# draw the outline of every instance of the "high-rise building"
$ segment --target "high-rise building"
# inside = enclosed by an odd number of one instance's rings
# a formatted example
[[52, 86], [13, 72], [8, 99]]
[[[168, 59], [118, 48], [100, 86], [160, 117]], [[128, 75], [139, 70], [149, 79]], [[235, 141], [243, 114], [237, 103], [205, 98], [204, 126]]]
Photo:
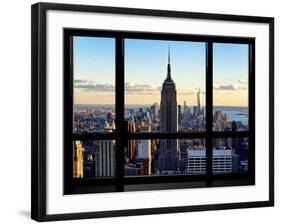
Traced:
[[180, 125], [183, 117], [181, 109], [181, 105], [178, 105], [178, 125]]
[[157, 118], [158, 120], [159, 114], [159, 104], [158, 103], [154, 103], [151, 107], [151, 114], [152, 116], [151, 117], [153, 122], [156, 122]]
[[94, 145], [95, 141], [91, 140], [84, 140], [83, 143], [83, 177], [86, 178], [92, 178], [95, 176], [95, 172], [94, 149]]
[[113, 140], [99, 140], [101, 141], [96, 141], [95, 148], [95, 175], [96, 177], [115, 176], [115, 141]]
[[83, 149], [82, 142], [80, 141], [75, 141], [74, 145], [73, 162], [73, 177], [76, 178], [83, 178]]
[[137, 159], [137, 163], [141, 163], [143, 168], [143, 175], [151, 175], [151, 160], [152, 162], [151, 153], [151, 141], [150, 139], [146, 139], [144, 140], [137, 140]]
[[192, 149], [192, 148], [187, 150], [188, 157], [187, 168], [188, 173], [195, 173], [199, 174], [207, 172], [206, 171], [206, 150], [202, 149]]
[[188, 101], [184, 100], [184, 112], [186, 112], [188, 107], [187, 106], [187, 102]]
[[[151, 169], [152, 157], [151, 148], [152, 144], [151, 143], [151, 139], [140, 139], [136, 141], [136, 155], [137, 153], [136, 160], [137, 164], [139, 164], [139, 168], [141, 167], [141, 171], [142, 175], [151, 175]], [[151, 132], [151, 120], [149, 115], [148, 113], [147, 118], [148, 122], [147, 125], [143, 125], [141, 126], [139, 131], [142, 132]]]
[[[134, 139], [130, 139], [132, 140], [128, 140], [128, 157], [130, 162], [132, 162], [135, 158], [135, 146], [136, 144]], [[137, 131], [136, 130], [134, 119], [134, 114], [132, 111], [130, 119], [127, 123], [127, 130], [129, 133], [133, 133]]]
[[232, 170], [232, 149], [228, 149], [224, 147], [223, 148], [215, 149], [213, 149], [213, 172], [216, 173], [220, 173], [231, 172]]
[[200, 110], [198, 106], [193, 106], [193, 116], [196, 117], [200, 114]]
[[[232, 170], [232, 164], [233, 160], [232, 155], [232, 149], [220, 148], [213, 148], [213, 163], [212, 167], [214, 173], [220, 173], [231, 172]], [[205, 173], [206, 171], [206, 150], [200, 149], [189, 149], [187, 150], [188, 156], [188, 173]]]
[[232, 171], [239, 171], [239, 155], [234, 153], [233, 152], [232, 159]]
[[[233, 138], [232, 141], [232, 148], [237, 149], [237, 138]], [[232, 121], [232, 131], [235, 132], [237, 131], [237, 125], [235, 121]]]
[[95, 174], [94, 159], [92, 154], [91, 153], [87, 154], [87, 156], [84, 155], [83, 168], [83, 177], [86, 178], [92, 178], [96, 175]]
[[215, 111], [214, 120], [216, 122], [222, 122], [223, 120], [223, 113], [220, 111]]
[[199, 112], [200, 114], [201, 110], [201, 93], [199, 88], [199, 91], [197, 93], [197, 104]]
[[[177, 132], [178, 128], [177, 107], [177, 96], [176, 85], [174, 81], [172, 80], [171, 76], [170, 53], [169, 49], [168, 55], [167, 76], [163, 83], [161, 93], [160, 117], [160, 132]], [[167, 171], [171, 171], [176, 170], [178, 165], [177, 163], [178, 157], [177, 140], [171, 139], [164, 139], [160, 141], [160, 146], [158, 160], [158, 169], [160, 172]]]

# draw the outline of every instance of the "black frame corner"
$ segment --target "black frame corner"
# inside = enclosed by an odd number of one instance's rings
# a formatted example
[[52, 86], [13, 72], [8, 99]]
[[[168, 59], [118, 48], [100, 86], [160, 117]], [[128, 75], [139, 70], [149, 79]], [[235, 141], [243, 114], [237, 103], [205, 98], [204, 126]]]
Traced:
[[[274, 206], [274, 18], [268, 17], [263, 17], [219, 14], [157, 10], [130, 8], [111, 7], [67, 4], [45, 3], [38, 3], [31, 6], [31, 91], [31, 150], [31, 173], [32, 177], [31, 184], [31, 218], [37, 221], [48, 221], [108, 217], [156, 214], [214, 210], [261, 207]], [[46, 111], [47, 107], [46, 102], [46, 38], [47, 34], [46, 17], [48, 10], [68, 11], [98, 13], [108, 13], [128, 15], [153, 16], [158, 16], [174, 18], [186, 18], [222, 21], [249, 22], [267, 24], [269, 25], [269, 104], [269, 194], [269, 200], [263, 201], [232, 203], [189, 206], [165, 207], [143, 209], [118, 210], [112, 211], [91, 212], [58, 214], [47, 214], [47, 196], [46, 175], [47, 177], [46, 162], [46, 130], [47, 124], [46, 117]], [[250, 92], [254, 93], [255, 89], [250, 88]], [[255, 163], [250, 165], [254, 167]], [[122, 187], [118, 190], [122, 191]]]

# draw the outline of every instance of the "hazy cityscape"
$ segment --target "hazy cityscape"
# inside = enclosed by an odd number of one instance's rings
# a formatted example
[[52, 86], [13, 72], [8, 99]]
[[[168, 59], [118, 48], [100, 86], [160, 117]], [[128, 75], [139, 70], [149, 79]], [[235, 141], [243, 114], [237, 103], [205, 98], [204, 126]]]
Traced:
[[[206, 151], [204, 139], [132, 139], [127, 141], [124, 151], [124, 176], [149, 175], [181, 175], [204, 174], [206, 171]], [[206, 127], [206, 112], [205, 103], [202, 99], [202, 91], [199, 89], [194, 93], [196, 101], [193, 105], [189, 103], [187, 96], [182, 105], [178, 101], [177, 87], [172, 75], [170, 57], [170, 51], [168, 51], [167, 74], [163, 78], [163, 83], [159, 90], [160, 94], [160, 102], [142, 105], [138, 104], [133, 105], [129, 104], [125, 104], [125, 120], [128, 133], [141, 132], [204, 132]], [[88, 140], [84, 141], [75, 141], [73, 149], [73, 178], [90, 178], [115, 176], [115, 172], [116, 162], [115, 157], [116, 149], [115, 140]], [[113, 104], [75, 104], [73, 108], [73, 132], [81, 134], [86, 133], [104, 133], [114, 132], [116, 128], [115, 123], [115, 108]], [[248, 139], [244, 138], [222, 139], [213, 139], [213, 173], [240, 172], [247, 171], [248, 167]], [[230, 131], [244, 131], [248, 130], [248, 108], [243, 106], [214, 106], [213, 113], [213, 130], [225, 132]]]
[[[204, 139], [188, 139], [168, 140], [177, 143], [175, 160], [177, 164], [173, 169], [159, 169], [159, 158], [161, 158], [161, 140], [157, 139], [138, 139], [134, 140], [129, 140], [124, 150], [125, 174], [129, 176], [134, 175], [187, 174], [198, 174], [205, 173], [206, 169], [206, 156], [205, 143]], [[82, 177], [87, 178], [111, 176], [115, 176], [115, 141], [105, 140], [94, 141], [88, 140], [83, 142], [75, 141], [76, 154], [80, 146], [83, 163], [81, 162], [83, 173]], [[248, 163], [247, 159], [248, 153], [248, 138], [242, 138], [232, 139], [228, 138], [226, 139], [214, 139], [213, 144], [213, 157], [214, 172], [225, 172], [246, 171]], [[110, 106], [74, 105], [74, 133], [86, 133], [113, 132], [115, 129], [115, 110]], [[161, 132], [160, 125], [160, 111], [158, 103], [153, 105], [138, 107], [134, 106], [125, 108], [125, 116], [128, 129], [127, 132]], [[214, 109], [213, 124], [213, 129], [217, 131], [242, 131], [248, 129], [247, 120], [247, 108], [241, 107], [217, 107], [222, 110]], [[184, 105], [178, 105], [178, 131], [189, 132], [205, 131], [205, 108], [202, 108], [201, 114], [194, 114], [198, 110]], [[164, 153], [164, 158], [168, 155]]]

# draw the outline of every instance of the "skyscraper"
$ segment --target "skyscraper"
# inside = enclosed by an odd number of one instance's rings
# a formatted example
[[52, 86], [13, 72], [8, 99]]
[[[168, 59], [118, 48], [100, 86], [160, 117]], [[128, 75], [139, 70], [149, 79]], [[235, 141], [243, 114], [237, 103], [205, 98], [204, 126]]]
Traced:
[[115, 176], [115, 141], [113, 140], [101, 140], [96, 142], [95, 157], [95, 176], [98, 177], [111, 176]]
[[[232, 170], [232, 151], [231, 149], [227, 149], [223, 147], [218, 147], [220, 148], [213, 148], [213, 163], [212, 165], [214, 174], [215, 173], [220, 173], [231, 172]], [[187, 150], [188, 156], [188, 164], [187, 169], [188, 167], [188, 173], [192, 174], [193, 173], [205, 173], [206, 171], [206, 150], [203, 148], [199, 149], [189, 149]]]
[[[152, 159], [151, 154], [151, 139], [138, 139], [135, 146], [136, 148], [136, 155], [137, 153], [136, 160], [137, 164], [141, 165], [140, 167], [141, 171], [141, 175], [151, 175], [151, 163]], [[149, 113], [147, 113], [147, 125], [142, 125], [139, 127], [139, 131], [142, 132], [151, 132], [151, 119]]]
[[199, 91], [197, 93], [197, 104], [199, 112], [201, 112], [201, 93], [199, 88]]
[[80, 141], [75, 141], [74, 145], [73, 162], [73, 177], [76, 178], [83, 178], [83, 149], [82, 142]]
[[158, 120], [159, 114], [159, 107], [158, 103], [154, 103], [151, 107], [151, 111], [152, 117], [151, 118], [153, 122], [156, 122], [157, 118]]
[[137, 146], [136, 144], [137, 150], [137, 163], [141, 163], [143, 167], [143, 174], [146, 175], [151, 175], [151, 160], [152, 162], [151, 153], [151, 139], [146, 139], [144, 140], [137, 140]]
[[[160, 117], [160, 132], [177, 132], [178, 128], [177, 107], [177, 96], [176, 85], [174, 81], [172, 80], [171, 75], [170, 54], [170, 50], [169, 48], [168, 55], [167, 76], [163, 83], [161, 93]], [[177, 146], [177, 140], [168, 139], [168, 140], [164, 139], [160, 141], [160, 146], [158, 160], [158, 168], [160, 172], [167, 171], [176, 170], [177, 168], [178, 151]]]
[[184, 112], [188, 111], [187, 110], [187, 103], [185, 99], [184, 101]]
[[[135, 146], [136, 144], [134, 139], [130, 139], [132, 140], [128, 140], [128, 154], [129, 160], [130, 162], [134, 161], [135, 157]], [[127, 121], [127, 130], [129, 133], [133, 133], [137, 131], [136, 130], [134, 120], [134, 114], [135, 113], [131, 112], [131, 116], [129, 121]]]
[[181, 105], [178, 105], [178, 125], [180, 126], [183, 116], [181, 110]]

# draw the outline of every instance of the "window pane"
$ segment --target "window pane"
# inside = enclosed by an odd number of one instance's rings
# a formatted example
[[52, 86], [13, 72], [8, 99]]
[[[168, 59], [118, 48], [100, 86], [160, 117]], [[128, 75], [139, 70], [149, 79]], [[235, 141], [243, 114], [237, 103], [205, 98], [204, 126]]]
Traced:
[[213, 172], [216, 173], [243, 172], [248, 171], [248, 138], [215, 138], [217, 139], [213, 139]]
[[114, 121], [115, 117], [115, 38], [109, 38], [87, 37], [75, 36], [73, 39], [73, 64], [74, 72], [73, 85], [74, 89], [73, 94], [74, 94], [73, 117], [73, 133], [79, 133], [110, 132], [114, 131], [115, 127]]
[[195, 42], [175, 41], [145, 40], [125, 39], [125, 119], [135, 126], [134, 132], [199, 132], [205, 130], [205, 43]]
[[214, 131], [243, 131], [248, 130], [248, 73], [249, 65], [248, 59], [249, 55], [248, 50], [248, 44], [227, 44], [215, 43], [213, 47], [213, 81], [214, 85], [213, 88], [213, 127]]
[[206, 158], [205, 139], [131, 139], [133, 140], [128, 140], [127, 147], [125, 147], [125, 166], [124, 168], [125, 176], [154, 175], [172, 175], [203, 174], [206, 170]]
[[73, 178], [92, 178], [107, 177], [111, 177], [115, 176], [116, 163], [115, 156], [116, 147], [115, 140], [95, 140], [97, 141], [89, 140], [84, 141], [73, 141]]

